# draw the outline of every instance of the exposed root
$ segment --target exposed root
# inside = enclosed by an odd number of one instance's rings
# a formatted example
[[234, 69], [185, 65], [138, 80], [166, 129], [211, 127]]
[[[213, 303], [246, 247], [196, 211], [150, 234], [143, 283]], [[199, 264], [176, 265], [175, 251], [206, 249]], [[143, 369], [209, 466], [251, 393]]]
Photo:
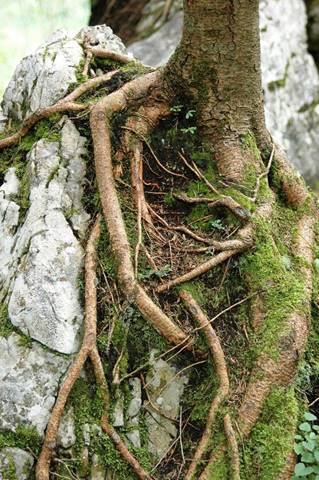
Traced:
[[141, 138], [146, 143], [146, 137], [157, 124], [159, 120], [169, 114], [169, 109], [167, 103], [163, 102], [156, 102], [152, 101], [152, 106], [148, 107], [144, 105], [140, 107], [136, 115], [129, 117], [124, 128], [126, 131], [124, 137], [124, 147], [127, 155], [129, 156], [131, 164], [131, 184], [134, 202], [136, 206], [140, 204], [141, 213], [142, 219], [152, 226], [153, 224], [148, 205], [145, 198], [143, 180], [143, 145]]
[[299, 207], [303, 205], [310, 197], [309, 191], [307, 189], [304, 181], [300, 175], [290, 164], [285, 153], [281, 147], [276, 144], [275, 147], [275, 151], [274, 162], [276, 166], [277, 174], [279, 177], [281, 183], [281, 187], [286, 197], [288, 203], [293, 207]]
[[228, 450], [231, 461], [232, 475], [232, 480], [240, 480], [240, 462], [238, 446], [235, 433], [233, 428], [229, 414], [224, 416], [224, 429], [227, 441], [228, 446]]
[[124, 64], [132, 63], [132, 62], [140, 64], [142, 63], [134, 58], [128, 55], [122, 54], [117, 53], [109, 50], [103, 49], [99, 47], [86, 47], [87, 53], [91, 53], [94, 57], [99, 58], [103, 58], [115, 61]]
[[229, 196], [224, 196], [224, 195], [219, 198], [215, 200], [211, 198], [199, 197], [189, 197], [186, 195], [173, 193], [173, 196], [177, 199], [189, 204], [200, 204], [207, 203], [208, 208], [220, 207], [224, 207], [231, 211], [237, 218], [243, 222], [247, 222], [251, 217], [250, 212], [239, 204], [234, 199]]
[[[248, 225], [239, 231], [239, 240], [221, 242], [215, 242], [216, 246], [219, 243], [219, 247], [220, 253], [214, 256], [209, 260], [201, 264], [190, 271], [157, 287], [156, 290], [159, 294], [167, 291], [173, 287], [192, 280], [197, 277], [203, 274], [237, 254], [249, 249], [252, 245], [251, 229], [251, 225]], [[236, 245], [237, 248], [229, 249], [231, 245]], [[237, 243], [229, 243], [231, 242], [239, 242]]]
[[[277, 347], [280, 358], [275, 360], [262, 353], [258, 359], [252, 373], [243, 401], [239, 410], [240, 429], [243, 435], [247, 436], [251, 431], [259, 416], [266, 398], [274, 385], [288, 385], [293, 379], [295, 375], [299, 356], [303, 353], [308, 336], [308, 317], [307, 313], [297, 311], [292, 314], [288, 320], [284, 336], [279, 339]], [[299, 222], [297, 229], [297, 240], [294, 249], [294, 254], [304, 260], [304, 265], [301, 269], [305, 287], [303, 309], [309, 310], [312, 290], [312, 268], [313, 256], [312, 247], [314, 239], [314, 218], [309, 216], [303, 216]]]
[[112, 440], [124, 460], [128, 462], [140, 479], [147, 480], [151, 480], [152, 477], [139, 465], [138, 461], [134, 458], [113, 428], [109, 423], [108, 417], [109, 399], [109, 395], [108, 388], [101, 360], [96, 345], [96, 317], [97, 313], [96, 292], [96, 275], [95, 271], [96, 263], [96, 250], [95, 246], [100, 234], [100, 218], [98, 217], [93, 228], [86, 248], [85, 267], [85, 311], [84, 334], [81, 348], [74, 361], [68, 371], [61, 387], [49, 420], [43, 445], [36, 468], [36, 480], [49, 480], [49, 470], [51, 459], [55, 449], [56, 445], [58, 430], [62, 414], [69, 395], [75, 382], [79, 377], [85, 362], [90, 357], [96, 378], [101, 390], [104, 406], [104, 412], [101, 422], [102, 428]]
[[283, 471], [282, 472], [279, 477], [278, 480], [291, 480], [293, 477], [293, 475], [295, 467], [297, 461], [297, 457], [294, 451], [293, 452], [292, 450], [287, 459], [286, 464]]
[[266, 169], [263, 173], [258, 176], [257, 180], [256, 185], [253, 196], [251, 199], [254, 203], [256, 202], [260, 188], [261, 180], [264, 178], [268, 177], [268, 176], [270, 172], [274, 157], [275, 151], [275, 146], [274, 143], [272, 149], [271, 153]]
[[[161, 82], [161, 72], [152, 72], [126, 84], [119, 90], [102, 99], [92, 110], [90, 121], [93, 140], [97, 180], [105, 219], [108, 227], [111, 246], [117, 263], [117, 276], [123, 293], [129, 302], [134, 302], [142, 315], [149, 322], [170, 342], [178, 345], [188, 337], [151, 299], [136, 280], [130, 253], [130, 247], [118, 198], [114, 182], [112, 162], [110, 132], [110, 121], [113, 114], [125, 108], [131, 103], [148, 95], [150, 89], [160, 86]], [[187, 348], [192, 349], [192, 341]]]
[[166, 0], [165, 3], [163, 10], [162, 18], [165, 23], [168, 20], [172, 6], [174, 2], [174, 0]]
[[207, 341], [215, 366], [217, 375], [219, 379], [219, 385], [217, 393], [212, 402], [209, 412], [205, 429], [188, 470], [185, 476], [185, 480], [191, 480], [194, 476], [198, 465], [201, 459], [204, 454], [211, 436], [217, 412], [221, 404], [227, 396], [229, 392], [229, 382], [226, 362], [222, 348], [219, 340], [214, 329], [213, 329], [206, 316], [197, 303], [187, 291], [184, 290], [180, 292], [180, 296], [187, 308], [202, 328], [205, 334]]
[[0, 141], [0, 150], [10, 146], [20, 141], [29, 131], [33, 126], [41, 120], [48, 117], [53, 114], [69, 111], [73, 111], [78, 112], [86, 109], [89, 105], [75, 103], [75, 100], [88, 91], [101, 85], [109, 81], [112, 77], [118, 73], [118, 70], [107, 73], [98, 77], [93, 78], [82, 84], [71, 93], [53, 105], [42, 109], [32, 115], [23, 121], [21, 128], [15, 133], [1, 140]]

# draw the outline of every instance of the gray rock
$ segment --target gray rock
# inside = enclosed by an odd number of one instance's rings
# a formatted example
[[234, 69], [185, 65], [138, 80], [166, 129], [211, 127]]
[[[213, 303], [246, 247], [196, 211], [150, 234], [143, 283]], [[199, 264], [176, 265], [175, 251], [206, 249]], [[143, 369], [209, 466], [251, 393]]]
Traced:
[[57, 31], [41, 46], [37, 49], [35, 53], [24, 58], [17, 67], [4, 94], [2, 105], [4, 115], [19, 120], [29, 116], [38, 110], [51, 105], [66, 95], [71, 84], [75, 84], [77, 80], [76, 76], [79, 65], [84, 56], [82, 45], [85, 42], [107, 48], [118, 53], [126, 53], [125, 47], [119, 38], [115, 36], [110, 28], [104, 26], [88, 27], [81, 30], [77, 37], [73, 38], [69, 33], [62, 29]]
[[114, 427], [120, 427], [124, 426], [124, 400], [122, 396], [120, 396], [117, 400], [114, 408], [113, 415], [113, 421], [112, 423]]
[[73, 407], [71, 407], [63, 413], [59, 427], [57, 440], [58, 444], [65, 449], [67, 449], [74, 445], [76, 441], [75, 429], [74, 414]]
[[88, 218], [82, 207], [83, 182], [85, 177], [85, 164], [82, 158], [84, 151], [84, 141], [70, 120], [65, 120], [62, 127], [60, 143], [41, 140], [36, 143], [28, 155], [28, 172], [30, 187], [29, 201], [30, 206], [23, 223], [19, 225], [19, 207], [9, 199], [16, 188], [17, 180], [12, 169], [7, 173], [4, 186], [0, 187], [0, 231], [4, 232], [0, 242], [3, 244], [3, 251], [0, 255], [0, 298], [9, 296], [8, 307], [10, 321], [26, 334], [54, 350], [64, 353], [74, 353], [79, 348], [80, 332], [83, 316], [79, 300], [78, 281], [81, 271], [84, 251], [74, 233], [83, 236], [85, 232]]
[[152, 370], [148, 373], [146, 381], [148, 394], [150, 402], [145, 401], [144, 406], [147, 410], [146, 421], [148, 429], [148, 450], [155, 458], [160, 459], [167, 451], [177, 434], [177, 429], [174, 421], [178, 417], [180, 405], [180, 400], [183, 394], [185, 384], [189, 381], [187, 375], [179, 375], [177, 369], [161, 359], [153, 360], [157, 351], [151, 351], [151, 360]]
[[134, 447], [141, 448], [141, 442], [139, 428], [139, 415], [141, 407], [142, 402], [141, 393], [142, 395], [141, 385], [141, 381], [137, 378], [132, 378], [128, 381], [131, 387], [131, 393], [133, 398], [130, 401], [126, 411], [127, 417], [127, 421], [126, 425], [129, 430], [126, 434], [127, 439], [132, 443]]
[[154, 32], [150, 37], [134, 43], [129, 48], [130, 52], [132, 52], [135, 57], [141, 59], [145, 64], [156, 67], [165, 64], [173, 53], [181, 38], [183, 22], [183, 15], [181, 11], [178, 11], [168, 22], [164, 23], [162, 27], [159, 30]]
[[33, 341], [31, 347], [22, 345], [20, 335], [12, 334], [6, 339], [0, 337], [0, 410], [1, 428], [13, 431], [20, 425], [35, 426], [41, 436], [46, 427], [50, 412], [54, 404], [59, 383], [69, 364], [70, 360], [43, 349], [39, 344]]
[[[312, 57], [308, 52], [307, 47], [306, 25], [307, 21], [305, 7], [303, 0], [260, 0], [260, 18], [263, 82], [265, 97], [266, 119], [268, 127], [273, 135], [285, 148], [291, 161], [308, 180], [319, 178], [319, 164], [317, 160], [319, 148], [319, 110], [317, 106], [319, 101], [319, 76]], [[134, 43], [130, 47], [130, 51], [138, 58], [153, 66], [165, 64], [177, 45], [181, 36], [182, 20], [182, 12], [178, 10], [180, 3], [176, 1], [177, 5], [170, 20], [159, 28], [147, 38]], [[145, 8], [148, 31], [153, 20], [155, 26], [156, 9], [154, 5], [161, 6], [161, 0], [151, 0]], [[319, 19], [319, 6], [318, 0], [313, 0], [312, 15]], [[145, 23], [143, 19], [141, 25], [136, 28], [139, 32]], [[319, 33], [319, 20], [316, 24]]]
[[126, 54], [127, 52], [125, 46], [119, 37], [113, 34], [113, 32], [111, 28], [105, 25], [99, 25], [91, 27], [86, 27], [82, 29], [75, 38], [80, 43], [85, 45], [96, 46], [118, 53]]
[[[31, 454], [19, 448], [10, 448], [8, 447], [0, 450], [0, 479], [12, 478], [12, 470], [14, 470], [15, 477], [18, 480], [27, 480], [31, 471], [34, 462], [33, 458]], [[8, 476], [5, 475], [8, 474]]]
[[104, 466], [103, 463], [98, 455], [94, 453], [92, 457], [92, 461], [91, 470], [90, 480], [105, 480], [106, 471]]
[[33, 54], [24, 58], [17, 67], [11, 80], [4, 94], [2, 105], [4, 114], [21, 121], [24, 117], [28, 116], [41, 108], [51, 105], [61, 98], [65, 96], [70, 85], [76, 82], [76, 69], [83, 57], [83, 52], [81, 47], [65, 30], [58, 30]]

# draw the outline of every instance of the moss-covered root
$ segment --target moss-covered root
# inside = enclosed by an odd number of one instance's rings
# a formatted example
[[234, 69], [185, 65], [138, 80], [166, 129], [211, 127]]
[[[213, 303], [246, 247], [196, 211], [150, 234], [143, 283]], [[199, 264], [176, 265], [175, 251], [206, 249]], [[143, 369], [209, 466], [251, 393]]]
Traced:
[[200, 328], [202, 328], [207, 340], [208, 345], [215, 364], [216, 370], [219, 380], [219, 387], [217, 392], [212, 401], [207, 420], [205, 429], [196, 450], [188, 470], [185, 476], [185, 480], [189, 480], [193, 479], [199, 463], [207, 448], [212, 432], [213, 427], [218, 409], [229, 393], [229, 381], [227, 367], [222, 347], [214, 329], [212, 327], [208, 319], [190, 293], [185, 290], [181, 290], [180, 296], [187, 308], [199, 324]]
[[110, 121], [113, 114], [122, 110], [131, 104], [149, 95], [150, 90], [158, 88], [162, 81], [162, 73], [156, 71], [133, 80], [126, 84], [122, 88], [99, 101], [92, 111], [90, 120], [93, 142], [97, 181], [104, 215], [110, 238], [110, 243], [117, 263], [117, 276], [123, 293], [128, 300], [135, 303], [143, 317], [153, 325], [155, 329], [170, 342], [177, 345], [188, 342], [187, 349], [192, 350], [192, 343], [187, 336], [152, 300], [136, 280], [130, 253], [130, 246], [114, 181], [112, 159], [112, 150], [110, 132]]
[[296, 208], [300, 207], [311, 197], [302, 177], [300, 175], [290, 164], [285, 153], [281, 147], [276, 144], [275, 147], [275, 156], [274, 160], [275, 170], [275, 182], [283, 193], [289, 205]]
[[100, 234], [100, 218], [98, 217], [91, 232], [86, 249], [85, 266], [85, 316], [84, 335], [81, 348], [74, 361], [68, 371], [61, 387], [49, 420], [43, 445], [36, 468], [36, 480], [49, 480], [50, 474], [49, 472], [51, 459], [55, 448], [59, 425], [64, 408], [69, 395], [75, 382], [79, 377], [84, 364], [88, 357], [91, 359], [98, 384], [101, 388], [105, 411], [101, 423], [103, 429], [109, 436], [122, 456], [124, 460], [130, 464], [137, 475], [142, 480], [151, 480], [151, 476], [141, 467], [111, 426], [108, 419], [109, 397], [107, 384], [104, 373], [102, 363], [96, 345], [97, 338], [96, 331], [97, 306], [96, 283], [96, 243]]
[[29, 132], [29, 130], [41, 120], [50, 116], [56, 113], [71, 111], [78, 112], [87, 108], [87, 105], [81, 104], [75, 102], [79, 97], [88, 91], [96, 88], [112, 79], [113, 76], [118, 73], [118, 69], [113, 71], [91, 79], [77, 87], [75, 90], [52, 106], [46, 107], [33, 114], [26, 119], [25, 119], [20, 128], [17, 132], [1, 140], [0, 141], [0, 150], [15, 144]]
[[230, 460], [232, 472], [232, 480], [240, 480], [240, 461], [239, 454], [238, 445], [236, 437], [231, 421], [230, 415], [228, 413], [224, 418], [224, 428], [225, 434], [227, 441]]
[[239, 415], [241, 430], [244, 435], [248, 435], [255, 423], [262, 409], [265, 400], [274, 385], [289, 385], [295, 375], [299, 356], [303, 353], [307, 341], [309, 325], [308, 320], [312, 290], [312, 270], [313, 254], [312, 247], [314, 240], [314, 228], [315, 220], [312, 216], [304, 215], [299, 221], [297, 227], [297, 236], [294, 247], [294, 255], [302, 263], [300, 267], [300, 276], [303, 282], [303, 294], [298, 307], [293, 311], [288, 319], [284, 330], [284, 334], [279, 338], [276, 347], [278, 354], [278, 358], [271, 358], [269, 354], [262, 352], [257, 360], [256, 365], [252, 373], [243, 401], [239, 410]]

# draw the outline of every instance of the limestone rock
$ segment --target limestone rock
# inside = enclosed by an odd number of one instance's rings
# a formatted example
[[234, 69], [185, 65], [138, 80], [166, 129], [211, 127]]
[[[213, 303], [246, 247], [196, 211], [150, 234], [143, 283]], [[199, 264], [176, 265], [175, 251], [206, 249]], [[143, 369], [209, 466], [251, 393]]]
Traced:
[[80, 62], [84, 59], [83, 44], [84, 40], [93, 45], [98, 45], [119, 53], [125, 53], [125, 47], [119, 38], [115, 36], [110, 28], [105, 26], [83, 28], [76, 38], [72, 38], [65, 30], [58, 30], [41, 46], [37, 49], [35, 53], [24, 58], [19, 64], [4, 94], [2, 105], [4, 115], [20, 120], [43, 108], [53, 104], [67, 94], [70, 85], [77, 83], [76, 77]]
[[50, 412], [54, 404], [59, 383], [69, 364], [70, 360], [45, 350], [35, 342], [28, 346], [23, 345], [20, 336], [14, 333], [7, 338], [0, 338], [0, 410], [1, 428], [13, 431], [20, 425], [35, 426], [41, 436], [46, 427]]
[[91, 471], [90, 480], [105, 480], [106, 471], [104, 466], [100, 458], [97, 454], [93, 454], [92, 459]]
[[137, 378], [130, 378], [129, 382], [131, 389], [132, 398], [126, 410], [127, 417], [127, 421], [126, 426], [129, 430], [126, 434], [126, 436], [131, 443], [132, 443], [134, 447], [141, 448], [141, 442], [139, 428], [139, 413], [141, 408], [142, 402], [141, 394], [142, 396], [141, 381]]
[[[34, 462], [33, 458], [31, 454], [19, 448], [10, 448], [8, 447], [0, 450], [0, 479], [12, 478], [13, 470], [15, 477], [19, 480], [27, 480]], [[5, 475], [8, 474], [8, 476]]]
[[150, 402], [146, 401], [144, 405], [148, 412], [146, 416], [146, 421], [148, 428], [148, 450], [158, 459], [164, 455], [177, 434], [177, 429], [174, 421], [178, 417], [180, 405], [180, 400], [184, 391], [184, 387], [188, 380], [187, 375], [178, 375], [175, 367], [170, 365], [165, 361], [161, 359], [157, 360], [154, 359], [156, 351], [151, 351], [151, 360], [152, 370], [147, 376], [147, 389]]
[[[287, 151], [290, 160], [309, 181], [319, 178], [319, 164], [317, 160], [319, 147], [319, 112], [318, 101], [319, 77], [313, 58], [308, 52], [306, 32], [307, 19], [303, 0], [260, 0], [260, 19], [263, 81], [265, 96], [266, 117], [267, 125], [275, 139], [280, 142]], [[166, 63], [181, 37], [182, 19], [182, 12], [177, 10], [181, 6], [181, 2], [176, 2], [177, 5], [169, 21], [161, 26], [152, 34], [145, 39], [134, 43], [129, 47], [132, 53], [149, 65], [158, 66]], [[155, 5], [160, 6], [162, 0], [151, 0], [145, 8], [149, 31], [152, 17], [155, 24], [156, 12]], [[312, 16], [319, 19], [319, 4], [317, 0], [312, 1]], [[136, 28], [138, 32], [146, 21], [141, 20], [141, 25]], [[319, 33], [319, 20], [316, 24]]]
[[9, 170], [5, 178], [5, 183], [0, 189], [0, 230], [2, 234], [0, 242], [3, 246], [0, 256], [0, 299], [9, 296], [8, 308], [10, 321], [27, 335], [49, 347], [62, 353], [75, 353], [79, 347], [80, 331], [83, 315], [79, 301], [78, 282], [83, 260], [83, 250], [79, 241], [75, 235], [84, 236], [88, 218], [82, 206], [83, 183], [85, 176], [85, 164], [82, 158], [84, 151], [84, 141], [70, 120], [65, 120], [62, 125], [60, 142], [41, 140], [36, 143], [28, 154], [27, 173], [30, 187], [29, 198], [30, 205], [23, 223], [19, 225], [19, 206], [9, 198], [17, 189], [17, 179], [13, 170]]
[[125, 46], [119, 37], [113, 34], [113, 32], [111, 28], [105, 25], [98, 25], [96, 26], [83, 28], [76, 37], [76, 40], [83, 44], [94, 46], [99, 46], [104, 49], [117, 53], [126, 54], [127, 52]]
[[63, 413], [59, 427], [57, 441], [58, 445], [59, 445], [65, 449], [67, 449], [74, 445], [76, 441], [75, 428], [74, 416], [74, 412], [72, 407], [71, 407]]

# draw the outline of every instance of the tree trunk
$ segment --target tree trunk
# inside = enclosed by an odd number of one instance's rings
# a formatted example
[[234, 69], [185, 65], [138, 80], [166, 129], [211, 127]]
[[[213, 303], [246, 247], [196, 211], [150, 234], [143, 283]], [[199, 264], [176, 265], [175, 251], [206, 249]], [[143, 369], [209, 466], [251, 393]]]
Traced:
[[[290, 480], [296, 462], [292, 445], [300, 412], [294, 382], [309, 336], [313, 290], [313, 263], [317, 210], [313, 197], [266, 130], [262, 102], [257, 0], [185, 0], [185, 22], [182, 41], [166, 68], [152, 71], [125, 56], [122, 50], [110, 53], [84, 40], [86, 59], [77, 72], [79, 85], [66, 97], [29, 115], [15, 133], [9, 125], [0, 142], [6, 166], [14, 156], [17, 141], [24, 167], [18, 165], [20, 178], [42, 171], [34, 159], [38, 141], [29, 156], [38, 167], [26, 170], [25, 153], [46, 127], [46, 140], [39, 145], [61, 151], [66, 157], [46, 175], [42, 187], [51, 202], [57, 189], [56, 183], [67, 177], [65, 166], [70, 159], [68, 138], [59, 139], [61, 123], [57, 116], [71, 112], [72, 120], [87, 139], [89, 182], [85, 182], [87, 207], [94, 222], [85, 250], [84, 307], [85, 315], [82, 345], [63, 378], [51, 413], [36, 470], [36, 480], [50, 480], [50, 471], [68, 478], [87, 478], [97, 465], [118, 480], [131, 479], [240, 480]], [[59, 425], [65, 406], [73, 408], [77, 439], [71, 450], [56, 449]], [[29, 258], [23, 249], [17, 259], [22, 277], [30, 269]], [[66, 216], [60, 222], [67, 229], [71, 215], [62, 202], [58, 209]], [[31, 316], [25, 333], [39, 341]], [[18, 299], [11, 309], [23, 313], [27, 299]], [[59, 340], [52, 346], [50, 334], [39, 340], [59, 352]], [[103, 74], [87, 78], [93, 56], [92, 66], [104, 70]], [[38, 162], [52, 158], [46, 151]], [[39, 312], [47, 297], [41, 295]], [[31, 178], [31, 189], [39, 182]]]
[[240, 2], [229, 0], [213, 1], [184, 1], [184, 24], [182, 40], [174, 55], [166, 68], [170, 80], [189, 100], [197, 111], [199, 128], [203, 140], [214, 146], [216, 161], [220, 169], [226, 176], [241, 179], [243, 168], [252, 161], [246, 154], [243, 158], [240, 147], [249, 131], [262, 143], [267, 139], [264, 116], [261, 80], [259, 25], [259, 0], [245, 0]]

